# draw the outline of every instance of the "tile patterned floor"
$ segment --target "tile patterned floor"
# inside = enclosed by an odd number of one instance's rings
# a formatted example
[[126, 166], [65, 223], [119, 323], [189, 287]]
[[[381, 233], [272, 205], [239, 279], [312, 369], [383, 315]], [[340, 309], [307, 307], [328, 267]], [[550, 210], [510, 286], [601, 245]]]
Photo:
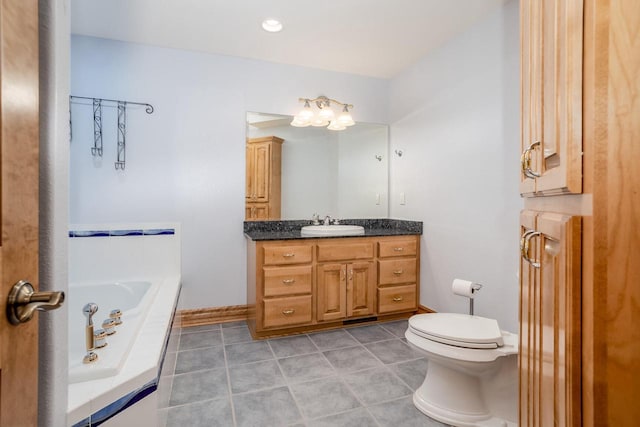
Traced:
[[406, 344], [403, 337], [408, 323], [405, 320], [259, 341], [252, 340], [245, 321], [173, 330], [170, 348], [176, 350], [167, 353], [159, 387], [161, 427], [210, 426], [236, 427], [255, 426], [307, 426], [402, 427], [417, 426], [440, 427], [445, 425], [422, 414], [412, 404], [412, 393], [424, 381], [427, 365], [422, 353]]

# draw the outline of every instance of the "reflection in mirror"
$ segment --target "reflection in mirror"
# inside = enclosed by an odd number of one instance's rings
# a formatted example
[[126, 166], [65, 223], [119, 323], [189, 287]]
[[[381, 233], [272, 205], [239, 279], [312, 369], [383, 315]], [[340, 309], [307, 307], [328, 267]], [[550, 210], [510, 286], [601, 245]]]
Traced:
[[[333, 218], [388, 218], [388, 126], [358, 122], [353, 126], [341, 131], [333, 131], [323, 127], [308, 127], [300, 128], [290, 126], [291, 116], [260, 113], [247, 113], [247, 163], [246, 220], [291, 220], [310, 219], [315, 212], [322, 217], [329, 215]], [[280, 198], [279, 206], [267, 207], [265, 197], [275, 201]], [[269, 150], [263, 148], [262, 153], [255, 147], [271, 143]], [[263, 199], [258, 201], [260, 193]]]

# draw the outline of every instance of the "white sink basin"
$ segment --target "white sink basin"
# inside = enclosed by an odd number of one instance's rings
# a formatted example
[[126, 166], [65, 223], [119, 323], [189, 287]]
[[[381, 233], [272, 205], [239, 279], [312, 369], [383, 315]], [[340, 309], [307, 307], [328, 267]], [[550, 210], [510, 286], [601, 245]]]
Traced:
[[346, 236], [365, 235], [363, 226], [351, 225], [311, 225], [302, 227], [301, 231], [301, 235], [306, 237], [313, 236]]

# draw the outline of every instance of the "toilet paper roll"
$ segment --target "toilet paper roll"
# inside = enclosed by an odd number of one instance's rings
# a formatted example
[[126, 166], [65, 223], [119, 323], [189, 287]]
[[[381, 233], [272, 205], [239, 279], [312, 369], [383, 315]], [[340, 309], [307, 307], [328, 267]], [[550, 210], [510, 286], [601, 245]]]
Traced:
[[452, 287], [453, 293], [457, 295], [464, 296], [470, 298], [475, 298], [475, 292], [474, 287], [478, 287], [474, 282], [456, 278], [453, 280]]

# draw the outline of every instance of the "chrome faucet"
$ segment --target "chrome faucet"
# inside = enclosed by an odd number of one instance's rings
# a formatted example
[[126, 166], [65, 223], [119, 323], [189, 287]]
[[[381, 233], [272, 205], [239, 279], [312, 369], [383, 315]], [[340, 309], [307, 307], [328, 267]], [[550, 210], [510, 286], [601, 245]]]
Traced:
[[324, 219], [323, 224], [324, 225], [326, 226], [331, 224], [331, 218], [328, 214]]
[[319, 216], [317, 213], [314, 213], [312, 216], [312, 225], [320, 225]]
[[94, 314], [98, 311], [98, 306], [94, 303], [87, 303], [83, 308], [83, 314], [87, 317], [86, 332], [86, 350], [87, 352], [83, 359], [83, 363], [87, 364], [94, 362], [98, 359], [98, 355], [92, 351], [96, 348], [95, 345], [95, 340], [93, 323], [93, 319]]

